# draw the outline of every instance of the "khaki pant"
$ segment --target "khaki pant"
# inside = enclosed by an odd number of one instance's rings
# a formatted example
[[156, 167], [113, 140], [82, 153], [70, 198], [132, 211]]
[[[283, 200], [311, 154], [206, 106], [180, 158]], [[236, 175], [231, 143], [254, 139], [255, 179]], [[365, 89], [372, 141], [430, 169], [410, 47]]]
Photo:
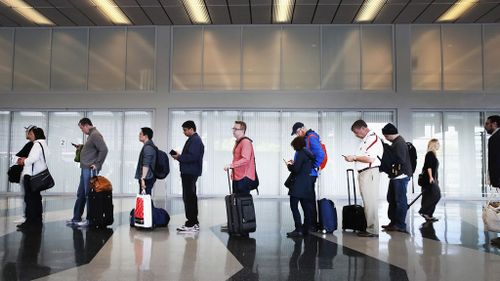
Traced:
[[378, 168], [373, 168], [364, 171], [358, 174], [358, 179], [362, 200], [363, 200], [365, 216], [367, 221], [367, 232], [374, 234], [379, 234], [378, 206], [380, 177], [380, 173]]

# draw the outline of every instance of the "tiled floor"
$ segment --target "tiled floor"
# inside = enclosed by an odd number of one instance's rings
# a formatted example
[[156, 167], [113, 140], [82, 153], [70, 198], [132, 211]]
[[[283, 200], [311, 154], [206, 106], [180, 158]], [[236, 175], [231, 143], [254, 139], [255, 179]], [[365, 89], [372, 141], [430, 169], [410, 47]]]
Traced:
[[[43, 280], [419, 280], [500, 280], [500, 250], [488, 244], [491, 238], [497, 237], [496, 233], [484, 232], [481, 216], [482, 201], [443, 201], [438, 206], [436, 216], [440, 218], [438, 222], [425, 224], [417, 213], [419, 202], [410, 210], [408, 216], [409, 234], [381, 232], [379, 238], [360, 238], [350, 232], [335, 231], [333, 235], [312, 235], [299, 239], [286, 238], [285, 233], [293, 229], [293, 222], [287, 200], [271, 199], [256, 199], [258, 230], [249, 237], [231, 237], [226, 233], [220, 231], [220, 225], [225, 223], [225, 209], [223, 199], [203, 199], [199, 202], [201, 230], [198, 234], [178, 234], [174, 228], [184, 223], [183, 204], [180, 198], [155, 201], [155, 205], [166, 207], [172, 218], [168, 228], [160, 228], [153, 231], [141, 231], [128, 227], [128, 216], [134, 202], [134, 198], [114, 198], [115, 222], [110, 229], [102, 231], [67, 227], [64, 222], [71, 216], [74, 199], [70, 197], [48, 197], [44, 199], [44, 226], [41, 231], [17, 232], [14, 221], [22, 216], [22, 199], [13, 197], [2, 197], [0, 201], [0, 240], [1, 280], [29, 280], [39, 278]], [[382, 201], [379, 215], [381, 224], [387, 223], [386, 215], [387, 205]], [[337, 201], [338, 214], [345, 201]]]

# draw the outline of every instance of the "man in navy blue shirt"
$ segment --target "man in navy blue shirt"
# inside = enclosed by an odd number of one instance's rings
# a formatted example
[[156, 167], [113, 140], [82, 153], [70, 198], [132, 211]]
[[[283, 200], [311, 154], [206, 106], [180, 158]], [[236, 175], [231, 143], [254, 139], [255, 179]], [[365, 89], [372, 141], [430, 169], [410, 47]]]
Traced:
[[183, 134], [188, 137], [181, 154], [177, 153], [171, 153], [172, 157], [180, 163], [180, 169], [183, 191], [183, 199], [185, 208], [185, 212], [187, 220], [183, 226], [177, 228], [178, 232], [199, 232], [198, 209], [196, 187], [196, 182], [198, 178], [202, 173], [202, 169], [204, 150], [204, 146], [200, 137], [196, 132], [196, 125], [191, 119], [182, 124]]

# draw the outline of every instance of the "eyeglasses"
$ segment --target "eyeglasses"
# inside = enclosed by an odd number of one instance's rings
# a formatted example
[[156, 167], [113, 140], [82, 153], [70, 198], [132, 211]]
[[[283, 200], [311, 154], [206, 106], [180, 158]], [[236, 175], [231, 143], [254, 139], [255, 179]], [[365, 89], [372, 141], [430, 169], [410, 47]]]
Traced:
[[235, 131], [240, 130], [244, 130], [241, 128], [234, 128], [233, 126], [232, 130]]

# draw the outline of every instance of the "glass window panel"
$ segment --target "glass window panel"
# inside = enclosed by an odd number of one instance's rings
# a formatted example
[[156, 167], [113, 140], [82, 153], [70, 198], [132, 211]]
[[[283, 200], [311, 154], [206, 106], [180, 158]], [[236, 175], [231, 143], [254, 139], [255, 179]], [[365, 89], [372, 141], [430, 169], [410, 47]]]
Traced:
[[[15, 158], [15, 154], [20, 151], [27, 141], [25, 131], [25, 127], [32, 125], [42, 128], [47, 136], [49, 133], [47, 130], [47, 112], [14, 112], [12, 118], [11, 137], [10, 135], [11, 143], [11, 147], [10, 156]], [[10, 191], [15, 192], [20, 192], [21, 190], [19, 184], [10, 184]], [[51, 163], [48, 163], [50, 168]], [[49, 154], [51, 153], [49, 150]]]
[[[415, 147], [417, 151], [417, 164], [416, 173], [420, 173], [423, 166], [427, 149], [428, 141], [433, 138], [437, 138], [442, 146], [438, 153], [438, 159], [440, 162], [440, 168], [438, 172], [442, 175], [443, 167], [443, 156], [444, 146], [443, 139], [444, 137], [442, 121], [442, 113], [438, 112], [415, 112], [413, 115], [413, 138], [412, 143]], [[441, 178], [441, 183], [444, 184], [443, 178]], [[444, 192], [443, 185], [440, 189]]]
[[12, 70], [13, 48], [13, 35], [12, 37], [13, 32], [12, 30], [2, 29], [0, 32], [0, 90], [4, 90], [9, 91], [12, 87]]
[[173, 30], [172, 75], [172, 88], [175, 90], [201, 90], [202, 52], [203, 48], [202, 35], [202, 29], [198, 27], [174, 27]]
[[500, 79], [498, 79], [500, 76], [500, 52], [497, 51], [500, 50], [500, 25], [484, 25], [484, 77], [485, 81], [484, 82], [486, 90], [500, 90]]
[[88, 117], [96, 128], [101, 133], [108, 148], [108, 154], [106, 158], [100, 174], [108, 178], [112, 183], [116, 193], [123, 193], [123, 185], [121, 180], [122, 176], [122, 167], [123, 137], [123, 112], [96, 111], [94, 112], [89, 112]]
[[322, 30], [323, 34], [322, 61], [322, 89], [341, 90], [345, 90], [360, 89], [360, 37], [359, 26], [351, 27], [342, 26], [336, 27], [324, 26]]
[[[138, 183], [135, 178], [135, 174], [139, 155], [143, 145], [138, 139], [138, 136], [142, 127], [151, 127], [152, 119], [152, 113], [145, 111], [130, 111], [125, 113], [125, 121], [124, 142], [122, 154], [123, 154], [123, 168], [122, 189], [122, 193], [126, 193], [133, 194], [138, 192]], [[159, 148], [165, 151], [169, 151], [159, 143], [155, 143]], [[153, 141], [155, 141], [155, 135], [153, 135]]]
[[87, 29], [78, 28], [78, 29], [53, 29], [51, 77], [51, 88], [55, 90], [85, 90], [87, 86], [87, 68], [88, 64]]
[[243, 112], [243, 120], [247, 125], [246, 135], [253, 140], [257, 172], [258, 172], [260, 185], [259, 190], [260, 194], [265, 195], [279, 195], [282, 188], [282, 183], [277, 175], [279, 175], [281, 169], [284, 164], [281, 157], [280, 140], [282, 136], [280, 129], [280, 112]]
[[20, 91], [34, 91], [38, 90], [45, 91], [49, 90], [49, 81], [50, 46], [50, 29], [16, 29], [15, 38], [14, 85], [14, 89]]
[[128, 28], [127, 33], [127, 81], [126, 89], [131, 90], [150, 91], [155, 89], [154, 82], [155, 54], [155, 28]]
[[90, 28], [89, 57], [89, 74], [88, 89], [94, 91], [119, 91], [124, 90], [125, 84], [125, 67], [126, 51], [125, 28]]
[[362, 54], [362, 89], [367, 90], [389, 90], [393, 89], [393, 49], [392, 26], [388, 25], [380, 26], [371, 26], [363, 25], [362, 30], [361, 46]]
[[481, 25], [442, 25], [443, 54], [444, 90], [482, 90], [482, 58]]
[[241, 48], [240, 43], [241, 29], [238, 27], [205, 27], [204, 32], [203, 77], [203, 88], [206, 90], [216, 90], [220, 89], [227, 90], [240, 90], [241, 66]]
[[[9, 135], [10, 115], [10, 111], [0, 111], [0, 171], [7, 171], [13, 162], [11, 161], [8, 153], [9, 149], [8, 144], [9, 146]], [[6, 192], [8, 185], [8, 178], [6, 172], [2, 172], [0, 175], [0, 192]]]
[[320, 89], [320, 42], [319, 27], [314, 27], [287, 27], [283, 28], [282, 37], [282, 43], [283, 65], [282, 71], [283, 77], [283, 88], [289, 90], [312, 89]]
[[274, 27], [243, 27], [243, 89], [248, 90], [259, 90], [263, 89], [278, 90], [280, 86], [280, 60], [281, 38], [281, 32], [280, 28]]
[[79, 184], [81, 171], [79, 163], [74, 162], [75, 149], [71, 143], [79, 144], [83, 144], [83, 134], [78, 125], [79, 120], [84, 117], [83, 112], [49, 112], [49, 126], [46, 135], [48, 139], [48, 145], [50, 152], [47, 156], [47, 160], [49, 164], [50, 171], [56, 183], [55, 187], [47, 192], [63, 192], [74, 193], [77, 189]]
[[422, 25], [411, 26], [411, 44], [412, 90], [441, 90], [441, 47], [440, 26]]

